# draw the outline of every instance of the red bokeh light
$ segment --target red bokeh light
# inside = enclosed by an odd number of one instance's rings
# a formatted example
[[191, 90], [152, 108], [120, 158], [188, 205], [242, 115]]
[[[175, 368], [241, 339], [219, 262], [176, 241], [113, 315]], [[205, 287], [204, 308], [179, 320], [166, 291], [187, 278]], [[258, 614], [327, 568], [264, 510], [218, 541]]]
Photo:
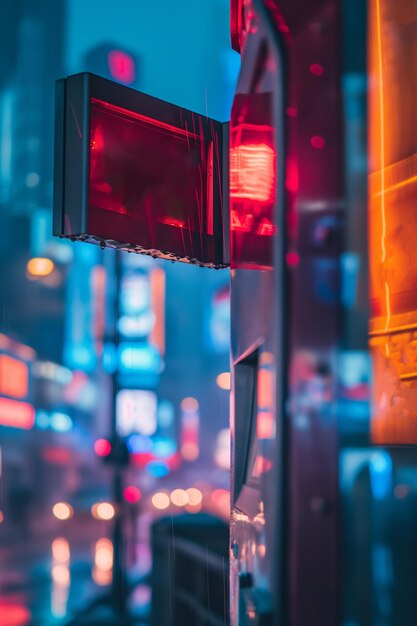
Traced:
[[290, 106], [286, 108], [286, 114], [290, 117], [296, 117], [297, 115], [297, 111], [296, 107]]
[[133, 504], [138, 503], [142, 496], [140, 489], [136, 486], [130, 485], [131, 486], [127, 486], [124, 490], [124, 499], [129, 503]]
[[317, 135], [311, 137], [310, 142], [313, 148], [318, 149], [323, 149], [325, 146], [325, 139], [321, 136]]
[[97, 455], [101, 457], [105, 457], [109, 455], [111, 452], [112, 447], [110, 442], [106, 439], [102, 438], [97, 440], [96, 441], [94, 445], [94, 450]]
[[121, 50], [112, 50], [108, 55], [108, 61], [110, 73], [114, 79], [128, 85], [134, 83], [136, 75], [135, 64], [133, 57], [127, 53]]
[[0, 600], [0, 626], [26, 626], [31, 620], [31, 614], [29, 610], [24, 606], [19, 604], [14, 604], [6, 603]]
[[322, 65], [317, 63], [314, 63], [310, 65], [309, 69], [312, 74], [316, 76], [322, 76], [324, 72], [324, 69]]
[[299, 263], [299, 254], [293, 251], [292, 252], [288, 252], [286, 256], [286, 262], [289, 267], [296, 267]]
[[6, 398], [0, 398], [0, 424], [2, 425], [16, 428], [29, 429], [33, 427], [35, 419], [35, 412], [34, 407], [30, 404]]

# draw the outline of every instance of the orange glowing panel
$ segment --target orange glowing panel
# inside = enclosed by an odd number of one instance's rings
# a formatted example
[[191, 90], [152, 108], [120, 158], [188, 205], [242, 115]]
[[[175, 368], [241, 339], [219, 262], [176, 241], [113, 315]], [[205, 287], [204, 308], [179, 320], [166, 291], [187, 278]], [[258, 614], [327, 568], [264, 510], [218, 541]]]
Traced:
[[3, 354], [0, 357], [0, 394], [22, 399], [26, 397], [28, 393], [28, 367], [26, 363], [7, 355]]
[[378, 444], [417, 444], [417, 214], [415, 209], [417, 202], [417, 74], [414, 69], [417, 65], [417, 12], [414, 0], [369, 0], [368, 41], [370, 75], [368, 109], [369, 131], [369, 161], [371, 168], [369, 179], [369, 246], [371, 314], [370, 327], [370, 346], [373, 368], [373, 389], [371, 431], [373, 441]]
[[252, 144], [250, 145], [239, 145], [231, 148], [230, 153], [230, 194], [231, 198], [251, 200], [259, 202], [272, 202], [275, 196], [276, 164], [276, 157], [275, 152], [272, 148], [265, 144]]
[[165, 271], [161, 268], [156, 268], [150, 273], [151, 297], [151, 307], [155, 317], [155, 322], [151, 332], [150, 339], [151, 343], [156, 347], [161, 355], [165, 355]]
[[34, 408], [31, 404], [5, 398], [0, 398], [0, 425], [16, 428], [29, 429], [33, 427], [35, 419], [35, 412]]

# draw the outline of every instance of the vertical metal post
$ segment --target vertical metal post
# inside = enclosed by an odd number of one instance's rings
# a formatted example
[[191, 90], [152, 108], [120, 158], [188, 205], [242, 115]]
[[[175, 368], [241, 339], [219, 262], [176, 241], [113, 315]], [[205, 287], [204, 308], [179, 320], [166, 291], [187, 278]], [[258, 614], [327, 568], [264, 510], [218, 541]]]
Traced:
[[[114, 451], [113, 497], [116, 512], [113, 531], [113, 547], [114, 553], [111, 595], [111, 604], [119, 615], [125, 615], [127, 611], [126, 603], [127, 595], [124, 546], [124, 523], [123, 478], [121, 441], [117, 431], [116, 412], [116, 401], [119, 388], [118, 373], [119, 368], [115, 367], [112, 376], [112, 395], [113, 405], [111, 427], [111, 438]], [[114, 305], [114, 334], [113, 339], [116, 355], [118, 351], [119, 336], [117, 324], [119, 316], [119, 298], [121, 274], [121, 251], [115, 251], [115, 282]]]

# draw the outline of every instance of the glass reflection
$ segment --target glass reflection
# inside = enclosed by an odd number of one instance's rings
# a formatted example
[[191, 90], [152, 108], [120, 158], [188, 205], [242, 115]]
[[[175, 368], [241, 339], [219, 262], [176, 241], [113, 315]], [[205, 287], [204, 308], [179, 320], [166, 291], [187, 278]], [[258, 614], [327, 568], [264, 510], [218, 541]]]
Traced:
[[51, 613], [54, 617], [59, 618], [65, 617], [67, 613], [68, 598], [69, 594], [69, 589], [71, 581], [70, 568], [70, 549], [69, 542], [63, 538], [58, 538], [53, 541], [51, 546], [52, 554], [51, 576], [52, 580], [51, 601]]

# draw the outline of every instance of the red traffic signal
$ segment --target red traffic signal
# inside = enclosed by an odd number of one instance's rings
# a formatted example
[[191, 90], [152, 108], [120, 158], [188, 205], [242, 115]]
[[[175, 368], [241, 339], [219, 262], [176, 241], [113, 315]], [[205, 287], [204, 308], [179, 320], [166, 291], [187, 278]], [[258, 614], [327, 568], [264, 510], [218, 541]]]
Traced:
[[124, 492], [123, 491], [124, 498], [128, 503], [133, 504], [138, 503], [142, 496], [140, 489], [134, 485], [130, 485], [125, 487]]

